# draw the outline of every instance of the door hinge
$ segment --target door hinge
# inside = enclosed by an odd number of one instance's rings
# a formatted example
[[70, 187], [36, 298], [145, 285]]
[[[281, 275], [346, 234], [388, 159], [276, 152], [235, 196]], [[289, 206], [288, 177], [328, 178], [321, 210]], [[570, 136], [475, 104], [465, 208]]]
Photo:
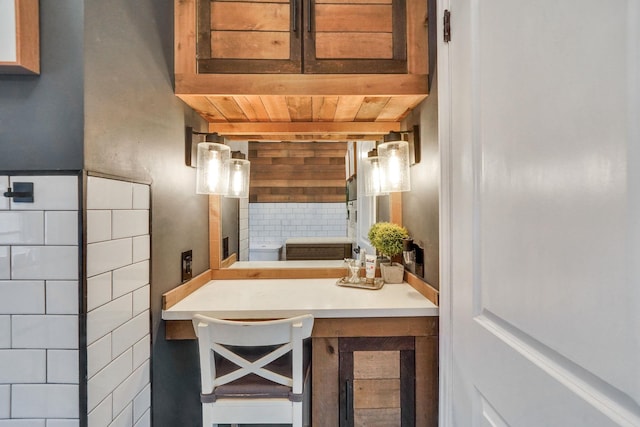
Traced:
[[451, 14], [449, 10], [445, 10], [444, 12], [443, 23], [443, 30], [444, 42], [450, 42], [451, 40]]

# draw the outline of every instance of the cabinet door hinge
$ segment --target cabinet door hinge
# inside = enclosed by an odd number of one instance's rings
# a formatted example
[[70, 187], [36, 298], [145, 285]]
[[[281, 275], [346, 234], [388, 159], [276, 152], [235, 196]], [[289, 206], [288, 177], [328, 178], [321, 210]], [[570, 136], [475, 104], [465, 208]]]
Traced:
[[444, 12], [443, 23], [443, 30], [444, 42], [450, 42], [451, 40], [451, 14], [449, 10], [445, 10]]

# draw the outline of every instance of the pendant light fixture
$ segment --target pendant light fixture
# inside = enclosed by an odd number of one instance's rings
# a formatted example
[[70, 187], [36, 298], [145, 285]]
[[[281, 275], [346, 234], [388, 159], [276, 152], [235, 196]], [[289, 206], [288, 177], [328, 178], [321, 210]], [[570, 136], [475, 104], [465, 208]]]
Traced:
[[384, 143], [377, 145], [378, 157], [381, 171], [380, 180], [380, 188], [383, 193], [392, 192], [399, 192], [410, 191], [411, 187], [409, 165], [410, 167], [409, 147], [409, 143], [402, 139], [402, 132], [391, 132], [384, 136]]
[[[187, 166], [196, 166], [196, 193], [221, 195], [232, 198], [249, 198], [249, 177], [250, 163], [240, 151], [231, 152], [231, 148], [225, 144], [224, 138], [216, 133], [203, 133], [194, 131], [191, 127], [186, 127], [185, 157]], [[205, 135], [205, 140], [197, 144], [194, 154], [194, 145], [192, 141], [193, 135]], [[192, 161], [195, 153], [197, 161]]]
[[382, 195], [383, 194], [381, 187], [382, 172], [380, 165], [377, 149], [375, 148], [367, 152], [367, 157], [365, 161], [365, 166], [364, 195], [369, 196]]
[[249, 198], [249, 182], [250, 162], [246, 158], [245, 154], [238, 151], [233, 151], [231, 154], [231, 159], [227, 160], [228, 182], [228, 190], [225, 196], [231, 198]]
[[198, 144], [197, 149], [197, 170], [196, 193], [201, 194], [214, 194], [223, 195], [227, 193], [228, 185], [228, 161], [230, 158], [230, 147], [219, 142], [208, 142], [218, 140], [219, 135], [214, 134], [213, 137], [207, 136], [207, 140]]

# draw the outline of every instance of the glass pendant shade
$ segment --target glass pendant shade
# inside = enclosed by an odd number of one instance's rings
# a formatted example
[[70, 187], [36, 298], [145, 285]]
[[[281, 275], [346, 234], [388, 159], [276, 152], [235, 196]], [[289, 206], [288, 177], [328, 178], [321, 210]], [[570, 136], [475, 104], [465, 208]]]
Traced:
[[381, 187], [381, 171], [379, 159], [377, 155], [377, 151], [374, 149], [368, 153], [368, 157], [365, 161], [365, 166], [364, 196], [373, 196], [383, 194]]
[[226, 195], [228, 188], [228, 179], [229, 175], [228, 170], [231, 153], [229, 146], [218, 143], [213, 143], [203, 142], [198, 144], [197, 153], [197, 172], [196, 193], [201, 194], [211, 194]]
[[250, 161], [238, 158], [233, 158], [228, 161], [228, 191], [224, 196], [231, 198], [249, 198], [249, 187], [250, 165]]
[[397, 192], [410, 191], [410, 173], [409, 168], [410, 164], [409, 149], [409, 145], [407, 141], [388, 141], [377, 146], [380, 166], [382, 171], [381, 178], [381, 191], [385, 193], [388, 192]]

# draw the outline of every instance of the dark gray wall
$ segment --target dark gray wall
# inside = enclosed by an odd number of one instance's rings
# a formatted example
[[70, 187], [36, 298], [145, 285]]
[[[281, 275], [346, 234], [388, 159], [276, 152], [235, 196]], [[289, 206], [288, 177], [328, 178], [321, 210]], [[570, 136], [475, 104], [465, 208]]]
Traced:
[[439, 186], [440, 172], [437, 119], [437, 83], [434, 79], [430, 95], [405, 119], [403, 129], [409, 129], [415, 124], [420, 124], [421, 154], [421, 161], [411, 167], [411, 175], [412, 191], [403, 193], [403, 224], [417, 243], [424, 249], [425, 265], [425, 278], [428, 283], [439, 289]]
[[41, 0], [40, 5], [40, 50], [41, 76], [16, 76], [0, 75], [0, 170], [82, 170], [83, 118], [83, 0]]
[[152, 384], [153, 425], [157, 427], [198, 426], [201, 422], [199, 395], [199, 376], [196, 341], [164, 341], [164, 326], [161, 320], [161, 294], [180, 284], [180, 253], [188, 249], [193, 249], [195, 275], [208, 268], [208, 196], [195, 194], [195, 170], [184, 165], [184, 125], [205, 131], [205, 123], [173, 94], [173, 1], [145, 0], [86, 0], [85, 51], [85, 165], [88, 170], [151, 182], [152, 206], [151, 298], [152, 316]]

